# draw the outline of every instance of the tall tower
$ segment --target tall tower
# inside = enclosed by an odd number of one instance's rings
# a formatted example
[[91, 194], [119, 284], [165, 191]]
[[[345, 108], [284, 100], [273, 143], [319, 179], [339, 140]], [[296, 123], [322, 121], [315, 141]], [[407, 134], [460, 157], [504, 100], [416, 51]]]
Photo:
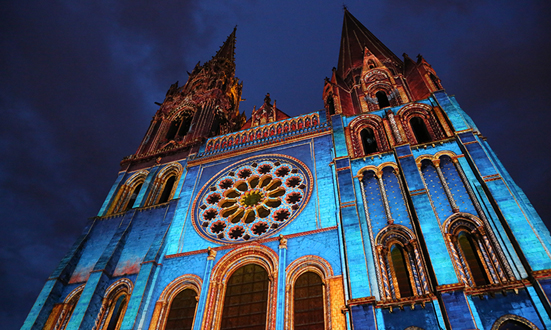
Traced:
[[339, 59], [330, 79], [326, 78], [323, 93], [325, 108], [290, 118], [266, 95], [262, 106], [247, 120], [238, 110], [242, 86], [234, 75], [235, 28], [213, 59], [195, 67], [185, 85], [172, 84], [136, 153], [122, 160], [118, 176], [96, 217], [90, 219], [77, 241], [47, 281], [22, 328], [52, 330], [225, 329], [551, 329], [551, 235], [519, 187], [513, 181], [471, 119], [445, 91], [435, 71], [420, 55], [416, 62], [406, 55], [400, 60], [349, 12], [345, 10]]

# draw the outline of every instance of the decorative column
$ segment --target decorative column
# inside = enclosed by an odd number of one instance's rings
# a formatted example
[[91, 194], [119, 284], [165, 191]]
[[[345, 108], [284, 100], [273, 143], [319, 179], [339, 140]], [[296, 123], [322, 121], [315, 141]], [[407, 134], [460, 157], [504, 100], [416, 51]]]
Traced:
[[387, 270], [384, 259], [383, 254], [384, 254], [386, 249], [381, 245], [376, 246], [379, 263], [379, 269], [380, 267], [383, 283], [384, 295], [384, 299], [391, 299], [392, 297], [391, 290], [390, 292], [390, 287]]
[[455, 247], [455, 245], [453, 241], [454, 237], [451, 234], [447, 233], [445, 233], [451, 251], [456, 265], [457, 265], [456, 268], [459, 272], [460, 278], [463, 283], [468, 284], [469, 282], [466, 275], [463, 267], [463, 263]]
[[207, 251], [208, 251], [207, 260], [203, 277], [202, 287], [196, 311], [193, 330], [200, 330], [203, 322], [203, 317], [205, 313], [205, 309], [210, 283], [210, 278], [217, 252], [208, 246]]
[[403, 143], [403, 140], [398, 128], [396, 122], [393, 112], [391, 110], [387, 110], [387, 117], [389, 120], [392, 130], [393, 133], [397, 143], [399, 144]]
[[[489, 235], [490, 240], [496, 244], [496, 248], [497, 252], [500, 256], [501, 260], [506, 260], [504, 255], [491, 228], [490, 224], [476, 196], [473, 191], [469, 182], [458, 160], [457, 155], [451, 159], [454, 165], [469, 196], [479, 216], [485, 224], [490, 230], [486, 231], [483, 237], [487, 241]], [[512, 270], [507, 262], [504, 262], [505, 271], [508, 275], [513, 281], [515, 278]], [[497, 257], [492, 250], [493, 259], [495, 258], [497, 263]], [[490, 241], [485, 245], [491, 246]], [[503, 271], [500, 269], [501, 273]]]
[[440, 159], [434, 159], [432, 161], [435, 167], [436, 171], [444, 189], [445, 193], [452, 208], [452, 211], [455, 213], [459, 212], [459, 209], [455, 201], [451, 192], [444, 176], [440, 167]]
[[286, 264], [287, 246], [287, 239], [283, 235], [279, 235], [279, 248], [278, 253], [279, 257], [278, 270], [277, 297], [276, 304], [277, 308], [276, 315], [276, 330], [283, 330], [285, 322], [284, 318], [285, 304], [285, 288], [286, 272], [285, 268]]
[[383, 203], [388, 224], [393, 224], [394, 222], [390, 209], [383, 180], [382, 177], [383, 174], [382, 171], [378, 171], [374, 174], [376, 175]]

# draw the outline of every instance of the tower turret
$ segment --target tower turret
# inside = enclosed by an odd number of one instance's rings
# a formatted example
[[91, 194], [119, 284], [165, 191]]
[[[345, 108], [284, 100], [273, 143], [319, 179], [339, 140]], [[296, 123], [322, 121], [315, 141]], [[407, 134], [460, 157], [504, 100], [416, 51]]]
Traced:
[[176, 153], [180, 156], [197, 152], [202, 142], [210, 137], [235, 131], [241, 128], [243, 121], [239, 111], [239, 103], [241, 99], [242, 85], [235, 76], [235, 64], [234, 57], [236, 28], [232, 32], [213, 58], [202, 65], [198, 63], [189, 75], [188, 81], [181, 87], [177, 82], [171, 85], [167, 92], [164, 100], [152, 120], [149, 128], [143, 140], [135, 154], [123, 160], [123, 164], [138, 158], [147, 162], [167, 155]]

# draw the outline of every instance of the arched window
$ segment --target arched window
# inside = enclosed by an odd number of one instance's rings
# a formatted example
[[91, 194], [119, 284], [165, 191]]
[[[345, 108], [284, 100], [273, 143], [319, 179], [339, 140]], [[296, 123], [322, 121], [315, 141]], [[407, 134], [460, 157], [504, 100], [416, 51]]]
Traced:
[[472, 238], [470, 234], [465, 231], [461, 231], [457, 237], [458, 244], [461, 250], [464, 261], [468, 266], [473, 280], [477, 286], [489, 284], [490, 283], [487, 276], [483, 266]]
[[329, 96], [327, 100], [327, 104], [329, 113], [329, 115], [333, 115], [335, 114], [335, 110], [334, 101], [332, 96]]
[[365, 128], [360, 132], [360, 136], [362, 143], [364, 154], [365, 155], [366, 155], [377, 152], [378, 150], [377, 143], [373, 130], [370, 128]]
[[410, 276], [408, 268], [406, 262], [403, 250], [398, 244], [394, 244], [390, 249], [390, 257], [394, 271], [395, 278], [400, 292], [400, 297], [408, 297], [413, 296], [413, 292], [410, 281]]
[[176, 178], [176, 177], [177, 176], [173, 175], [168, 178], [168, 179], [165, 184], [164, 188], [158, 202], [159, 204], [164, 203], [168, 201], [171, 195], [171, 193], [173, 189]]
[[175, 137], [179, 127], [181, 123], [181, 121], [177, 120], [179, 121], [174, 121], [171, 123], [169, 128], [167, 132], [166, 139], [169, 140], [173, 140]]
[[299, 276], [296, 281], [294, 287], [294, 299], [293, 303], [294, 311], [294, 330], [321, 330], [325, 329], [324, 322], [324, 300], [323, 285], [321, 277], [314, 272], [308, 271]]
[[191, 115], [189, 115], [182, 120], [182, 123], [178, 132], [178, 135], [181, 136], [185, 136], [188, 132], [191, 125], [191, 120], [192, 122], [193, 116]]
[[236, 270], [231, 276], [227, 283], [221, 322], [220, 330], [231, 329], [266, 330], [266, 322], [269, 281], [268, 274], [264, 268], [255, 264], [248, 264]]
[[140, 182], [134, 189], [126, 206], [124, 210], [126, 211], [130, 210], [133, 206], [135, 202], [143, 184], [141, 183]]
[[531, 328], [520, 322], [513, 320], [508, 320], [501, 324], [501, 326], [497, 329], [502, 330], [530, 330]]
[[422, 118], [418, 117], [414, 117], [409, 120], [411, 121], [410, 122], [411, 128], [417, 141], [417, 143], [426, 143], [431, 141], [432, 139]]
[[185, 289], [176, 295], [172, 301], [168, 314], [166, 323], [165, 330], [185, 330], [192, 329], [197, 303], [197, 293], [191, 289]]
[[112, 304], [109, 307], [109, 313], [106, 320], [106, 327], [103, 328], [106, 330], [114, 330], [119, 329], [123, 319], [127, 304], [127, 297], [126, 293], [124, 293], [119, 295], [114, 299]]
[[380, 109], [387, 107], [391, 106], [390, 105], [388, 98], [385, 92], [383, 91], [379, 91], [375, 94], [377, 99], [378, 103]]

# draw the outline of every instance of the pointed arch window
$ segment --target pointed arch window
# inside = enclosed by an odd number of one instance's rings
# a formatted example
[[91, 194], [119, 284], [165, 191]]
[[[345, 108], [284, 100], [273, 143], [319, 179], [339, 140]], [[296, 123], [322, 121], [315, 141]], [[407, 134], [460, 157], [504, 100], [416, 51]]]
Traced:
[[220, 329], [225, 330], [235, 329], [262, 330], [266, 330], [267, 308], [269, 283], [268, 272], [262, 267], [255, 264], [248, 264], [237, 269], [231, 276], [226, 287], [226, 292], [225, 296]]
[[327, 100], [327, 104], [329, 113], [329, 115], [334, 115], [335, 113], [335, 109], [334, 100], [332, 96], [329, 96]]
[[458, 246], [460, 249], [462, 254], [463, 264], [469, 268], [471, 277], [474, 283], [478, 286], [485, 285], [490, 283], [479, 255], [476, 247], [470, 234], [465, 231], [461, 231], [457, 237]]
[[417, 143], [426, 143], [432, 141], [432, 139], [429, 133], [426, 125], [423, 119], [419, 117], [414, 117], [410, 119], [410, 125], [413, 132], [416, 140], [417, 140]]
[[455, 265], [462, 282], [471, 287], [481, 286], [491, 284], [507, 283], [509, 279], [514, 280], [510, 267], [506, 263], [501, 254], [496, 253], [495, 239], [491, 233], [486, 230], [480, 219], [466, 213], [458, 213], [451, 216], [444, 224], [445, 233]]
[[144, 183], [139, 183], [134, 189], [131, 195], [127, 204], [126, 205], [124, 210], [126, 211], [130, 210], [133, 206], [137, 198], [143, 184]]
[[128, 296], [124, 293], [119, 295], [114, 299], [112, 304], [109, 307], [109, 313], [107, 317], [105, 330], [114, 330], [119, 329], [123, 319], [127, 304]]
[[181, 123], [181, 121], [177, 120], [179, 121], [172, 121], [167, 132], [167, 134], [165, 138], [169, 141], [174, 139]]
[[185, 136], [188, 132], [190, 128], [193, 117], [192, 115], [187, 115], [189, 116], [184, 117], [181, 124], [178, 132], [178, 136]]
[[296, 281], [294, 287], [293, 301], [294, 329], [297, 330], [321, 330], [325, 329], [324, 322], [324, 291], [322, 279], [318, 274], [308, 271], [299, 276]]
[[160, 198], [159, 199], [158, 204], [164, 203], [168, 201], [171, 195], [173, 190], [176, 177], [177, 176], [173, 175], [168, 178], [168, 179], [165, 184]]
[[436, 89], [437, 90], [443, 89], [442, 88], [438, 80], [435, 75], [431, 73], [430, 76], [430, 78]]
[[389, 103], [388, 97], [384, 91], [378, 91], [375, 95], [377, 99], [379, 107], [379, 109], [380, 109], [391, 106], [390, 105], [390, 101]]
[[197, 304], [198, 295], [193, 289], [184, 289], [174, 297], [171, 303], [170, 309], [168, 313], [165, 330], [191, 330], [193, 325]]
[[375, 136], [375, 135], [372, 129], [368, 127], [362, 129], [360, 133], [361, 142], [363, 147], [364, 155], [368, 155], [374, 153], [378, 151], [377, 142]]
[[410, 274], [403, 249], [399, 244], [393, 244], [390, 249], [390, 259], [392, 263], [394, 274], [393, 274], [397, 283], [397, 286], [400, 292], [400, 297], [408, 297], [413, 296], [413, 292], [412, 287], [410, 281]]

